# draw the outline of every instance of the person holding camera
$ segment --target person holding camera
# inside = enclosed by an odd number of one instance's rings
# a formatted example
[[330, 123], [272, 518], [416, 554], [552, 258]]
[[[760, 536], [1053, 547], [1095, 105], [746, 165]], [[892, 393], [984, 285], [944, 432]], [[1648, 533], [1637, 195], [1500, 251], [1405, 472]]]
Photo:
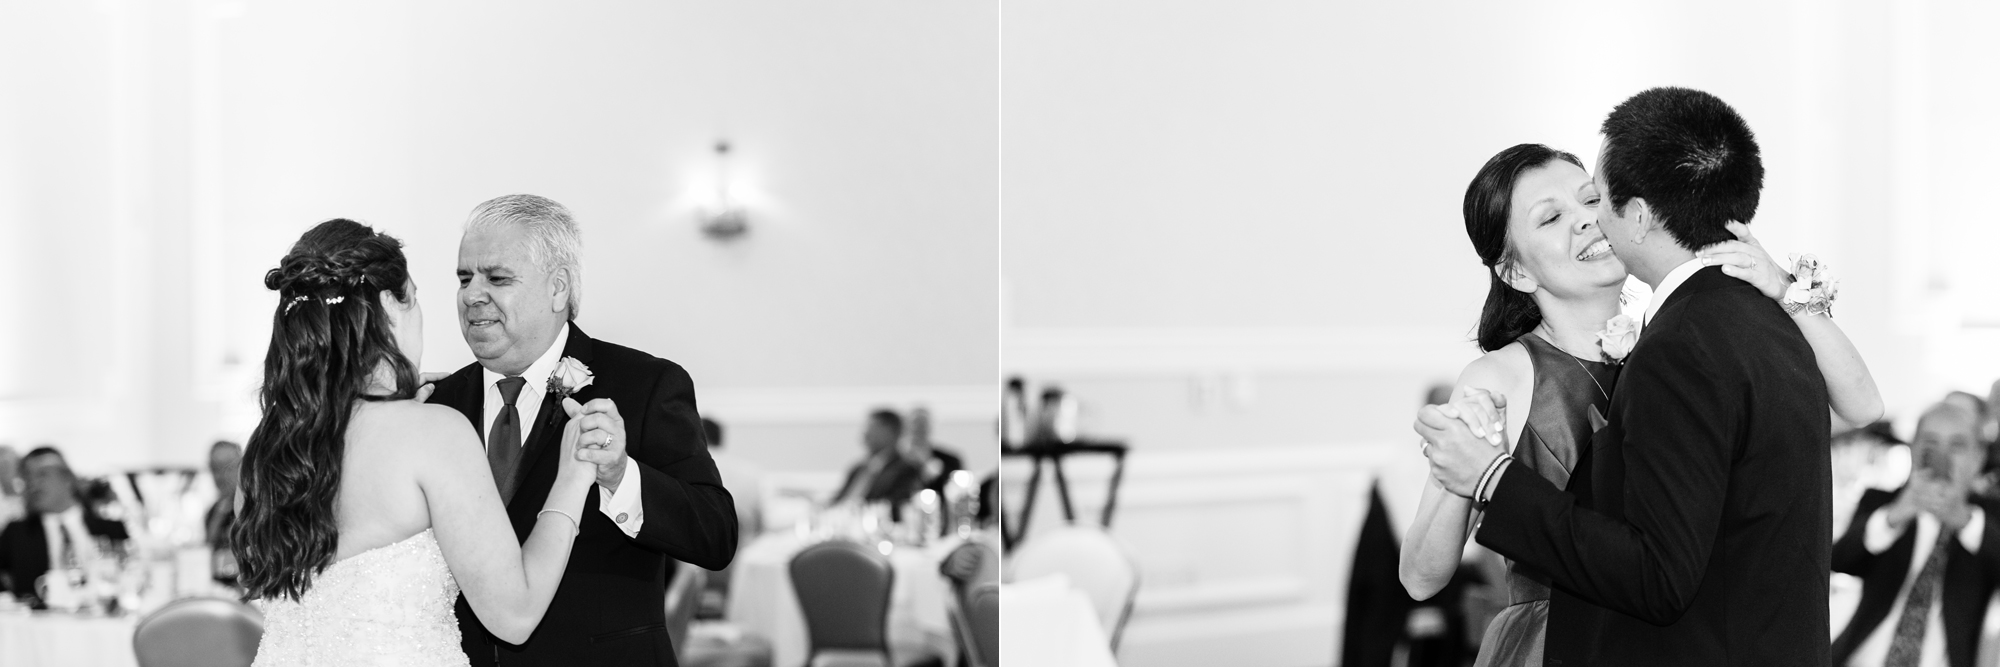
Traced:
[[1969, 667], [1974, 664], [1988, 600], [2000, 579], [2000, 528], [1989, 523], [2000, 518], [2000, 509], [1974, 493], [1986, 464], [1987, 450], [1980, 434], [1987, 406], [1946, 400], [1923, 413], [1911, 449], [1913, 468], [1908, 484], [1894, 492], [1871, 489], [1861, 497], [1851, 524], [1832, 550], [1832, 569], [1863, 578], [1863, 595], [1847, 628], [1833, 641], [1833, 665]]

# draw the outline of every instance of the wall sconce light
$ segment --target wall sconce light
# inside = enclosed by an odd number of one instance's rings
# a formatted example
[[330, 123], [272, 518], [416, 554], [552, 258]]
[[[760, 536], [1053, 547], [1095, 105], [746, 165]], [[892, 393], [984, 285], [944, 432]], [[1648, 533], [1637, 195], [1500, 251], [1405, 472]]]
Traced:
[[721, 241], [733, 240], [745, 234], [748, 229], [747, 211], [730, 197], [730, 179], [728, 171], [728, 155], [730, 147], [727, 141], [720, 141], [714, 146], [717, 157], [717, 188], [715, 204], [700, 209], [696, 214], [702, 233], [709, 238]]

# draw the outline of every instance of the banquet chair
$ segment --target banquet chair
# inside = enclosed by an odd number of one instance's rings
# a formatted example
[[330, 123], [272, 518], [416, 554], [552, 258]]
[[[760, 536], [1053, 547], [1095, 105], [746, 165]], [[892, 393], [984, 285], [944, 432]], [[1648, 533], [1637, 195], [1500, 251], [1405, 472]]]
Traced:
[[189, 598], [175, 601], [148, 615], [137, 623], [132, 640], [139, 667], [196, 667], [249, 666], [254, 658], [263, 630], [263, 616], [250, 606], [237, 601], [219, 598]]
[[997, 581], [976, 581], [956, 593], [951, 599], [950, 608], [952, 625], [959, 643], [961, 663], [967, 667], [999, 667], [999, 594]]
[[688, 630], [701, 601], [701, 594], [705, 587], [709, 572], [703, 568], [679, 561], [672, 561], [676, 567], [665, 595], [665, 622], [671, 645], [678, 656], [686, 652]]
[[[998, 584], [997, 555], [991, 547], [978, 541], [968, 541], [954, 548], [940, 566], [941, 573], [951, 582], [952, 592], [950, 604], [951, 623], [964, 661], [974, 667], [997, 667], [992, 661], [982, 660], [977, 621], [972, 616], [974, 601], [972, 597], [978, 587], [984, 584]], [[957, 563], [963, 556], [973, 558], [977, 565], [970, 573], [956, 572]], [[989, 622], [997, 623], [997, 617]]]
[[895, 570], [888, 558], [869, 546], [845, 540], [831, 540], [807, 547], [793, 557], [788, 567], [795, 593], [806, 620], [809, 647], [806, 667], [891, 667], [887, 623]]
[[1124, 548], [1103, 529], [1092, 526], [1071, 525], [1035, 534], [1016, 547], [1008, 568], [1007, 581], [1025, 581], [1055, 574], [1065, 574], [1073, 586], [1089, 596], [1114, 653], [1140, 585], [1137, 567]]

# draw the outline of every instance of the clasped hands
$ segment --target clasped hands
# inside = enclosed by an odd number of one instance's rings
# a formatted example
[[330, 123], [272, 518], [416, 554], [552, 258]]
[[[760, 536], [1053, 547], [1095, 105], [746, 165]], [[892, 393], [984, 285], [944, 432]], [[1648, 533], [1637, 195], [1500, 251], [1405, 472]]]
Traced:
[[[626, 466], [626, 433], [623, 420], [615, 403], [607, 398], [597, 398], [584, 403], [565, 397], [561, 404], [569, 418], [575, 421], [580, 431], [575, 455], [578, 460], [596, 465], [596, 483], [608, 493], [615, 493], [622, 481]], [[450, 376], [447, 372], [422, 373], [421, 385], [414, 398], [419, 403], [426, 401], [435, 390], [434, 383]]]
[[1422, 407], [1412, 428], [1423, 438], [1422, 451], [1429, 461], [1432, 476], [1447, 492], [1472, 498], [1483, 475], [1498, 457], [1507, 452], [1506, 435], [1505, 396], [1474, 388], [1462, 388], [1448, 404]]

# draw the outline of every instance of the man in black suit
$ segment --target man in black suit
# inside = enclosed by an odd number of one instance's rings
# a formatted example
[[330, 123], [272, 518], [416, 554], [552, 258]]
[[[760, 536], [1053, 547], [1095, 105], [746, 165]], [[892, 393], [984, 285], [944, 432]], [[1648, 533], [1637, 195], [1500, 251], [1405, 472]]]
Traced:
[[1472, 498], [1486, 512], [1477, 539], [1496, 552], [1549, 574], [1554, 588], [1546, 637], [1546, 665], [1827, 665], [1831, 500], [1829, 397], [1812, 349], [1786, 311], [1753, 287], [1697, 260], [1694, 250], [1732, 238], [1726, 223], [1752, 220], [1759, 197], [1763, 170], [1754, 137], [1737, 112], [1708, 93], [1657, 87], [1623, 102], [1607, 117], [1596, 180], [1599, 229], [1631, 273], [1655, 288], [1652, 303], [1616, 385], [1606, 423], [1579, 459], [1567, 493], [1530, 470], [1510, 465], [1502, 450], [1435, 406], [1423, 410], [1417, 430], [1427, 438], [1433, 473], [1453, 493]]
[[898, 447], [903, 431], [903, 421], [900, 415], [890, 409], [878, 409], [870, 413], [862, 438], [866, 456], [850, 468], [832, 502], [902, 502], [923, 487], [922, 471], [903, 456]]
[[910, 448], [907, 457], [913, 466], [919, 468], [922, 488], [927, 488], [939, 494], [943, 499], [944, 487], [952, 473], [963, 469], [963, 460], [955, 451], [931, 439], [931, 418], [928, 408], [918, 407], [912, 410], [910, 421]]
[[1987, 453], [1978, 433], [1984, 410], [1948, 401], [1930, 409], [1921, 418], [1911, 450], [1914, 467], [1908, 484], [1894, 493], [1872, 489], [1862, 496], [1849, 529], [1833, 547], [1833, 570], [1863, 578], [1862, 597], [1849, 624], [1832, 644], [1833, 665], [1971, 667], [1974, 663], [1989, 598], [2000, 579], [2000, 510], [1972, 497], [1974, 485], [1986, 463]]
[[8, 591], [37, 607], [41, 605], [34, 589], [37, 579], [51, 569], [51, 563], [63, 560], [87, 560], [96, 554], [95, 538], [102, 537], [122, 541], [129, 537], [123, 524], [100, 517], [82, 502], [77, 480], [61, 453], [52, 447], [44, 446], [29, 452], [20, 462], [28, 510], [26, 516], [7, 525], [0, 533], [0, 590]]
[[676, 665], [675, 653], [665, 628], [664, 597], [670, 558], [718, 571], [732, 561], [737, 544], [736, 511], [705, 446], [691, 379], [679, 365], [640, 351], [591, 338], [573, 323], [580, 303], [580, 232], [569, 210], [554, 201], [531, 195], [510, 195], [482, 203], [469, 217], [459, 251], [457, 304], [461, 331], [478, 361], [436, 381], [428, 401], [458, 408], [478, 428], [516, 534], [525, 540], [556, 477], [560, 436], [570, 418], [559, 403], [566, 390], [582, 405], [578, 456], [598, 465], [597, 488], [588, 498], [564, 577], [543, 621], [526, 643], [512, 646], [489, 635], [461, 596], [457, 609], [464, 649], [475, 667], [545, 665]]

